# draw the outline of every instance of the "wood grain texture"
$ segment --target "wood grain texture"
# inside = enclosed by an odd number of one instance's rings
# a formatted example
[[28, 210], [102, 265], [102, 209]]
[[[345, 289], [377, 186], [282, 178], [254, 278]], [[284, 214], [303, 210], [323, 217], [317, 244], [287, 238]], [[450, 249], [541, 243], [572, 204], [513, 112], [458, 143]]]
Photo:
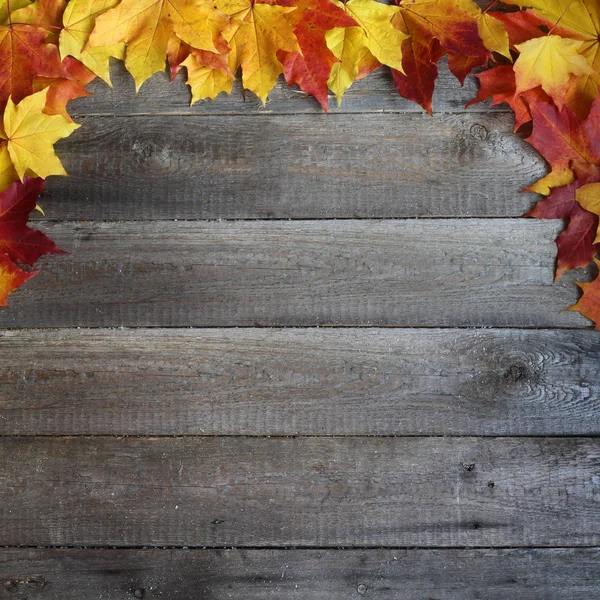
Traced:
[[[243, 93], [240, 78], [235, 82], [231, 95], [221, 94], [215, 101], [205, 100], [190, 106], [191, 95], [185, 83], [184, 69], [172, 83], [166, 72], [156, 74], [143, 84], [140, 91], [136, 93], [133, 79], [121, 63], [114, 61], [111, 71], [112, 89], [99, 78], [86, 87], [94, 96], [69, 103], [69, 111], [76, 119], [83, 115], [178, 114], [200, 114], [207, 115], [230, 114], [293, 114], [297, 113], [320, 114], [324, 112], [316, 100], [303, 92], [296, 86], [288, 86], [282, 76], [270, 94], [265, 107], [251, 91]], [[330, 99], [329, 114], [376, 112], [424, 112], [420, 106], [401, 97], [394, 86], [390, 71], [386, 68], [381, 68], [357, 82], [345, 93], [342, 105], [338, 108], [334, 95]], [[440, 70], [433, 101], [434, 112], [487, 112], [508, 111], [507, 104], [490, 108], [488, 103], [477, 104], [465, 109], [465, 105], [476, 96], [478, 87], [475, 79], [469, 76], [462, 87], [448, 69], [445, 58], [440, 63]]]
[[563, 549], [450, 550], [211, 550], [0, 550], [0, 590], [7, 590], [6, 598], [53, 600], [120, 600], [131, 598], [182, 600], [262, 600], [269, 598], [300, 600], [345, 600], [364, 597], [385, 600], [422, 600], [426, 599], [461, 600], [590, 600], [600, 596], [599, 549]]
[[67, 329], [51, 331], [5, 331], [0, 339], [0, 435], [195, 435], [600, 435], [600, 380], [597, 376], [600, 338], [594, 331], [509, 331], [350, 329], [75, 330]]
[[391, 114], [324, 115], [186, 116], [88, 117], [77, 119], [83, 126], [66, 140], [57, 144], [57, 150], [70, 176], [50, 178], [41, 202], [49, 218], [89, 220], [331, 218], [390, 218], [428, 216], [520, 216], [535, 203], [535, 195], [518, 192], [546, 174], [542, 158], [512, 131], [512, 116], [502, 113], [449, 115]]
[[44, 259], [42, 273], [11, 297], [12, 310], [0, 312], [0, 326], [17, 327], [116, 326], [308, 326], [321, 325], [420, 326], [584, 327], [590, 324], [578, 313], [560, 311], [576, 302], [579, 293], [572, 280], [583, 275], [570, 273], [554, 285], [555, 237], [562, 224], [552, 221], [463, 219], [457, 220], [390, 221], [162, 222], [48, 224], [43, 230], [71, 254]]
[[588, 546], [600, 544], [600, 499], [598, 480], [600, 465], [600, 438], [450, 438], [340, 437], [334, 438], [172, 437], [150, 438], [77, 437], [5, 437], [0, 440], [0, 545], [114, 546], [133, 547], [160, 546], [342, 547], [431, 546]]

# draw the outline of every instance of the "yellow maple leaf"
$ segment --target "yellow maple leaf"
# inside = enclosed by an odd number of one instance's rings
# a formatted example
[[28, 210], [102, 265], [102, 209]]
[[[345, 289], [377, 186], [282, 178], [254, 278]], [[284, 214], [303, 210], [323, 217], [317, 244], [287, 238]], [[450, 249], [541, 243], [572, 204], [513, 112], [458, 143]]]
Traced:
[[503, 23], [489, 14], [480, 12], [480, 14], [476, 17], [479, 34], [486, 48], [494, 52], [496, 52], [512, 60], [509, 47], [509, 38]]
[[192, 94], [191, 105], [200, 100], [209, 98], [213, 100], [222, 92], [230, 94], [234, 80], [234, 76], [231, 73], [228, 68], [218, 68], [205, 64], [192, 52], [181, 64], [187, 69], [187, 83], [190, 87]]
[[53, 146], [59, 139], [69, 136], [79, 125], [69, 122], [61, 115], [48, 115], [42, 112], [45, 107], [48, 88], [22, 99], [19, 104], [15, 105], [10, 97], [6, 106], [0, 131], [1, 144], [0, 149], [0, 173], [3, 169], [10, 173], [9, 160], [21, 181], [27, 175], [45, 178], [50, 175], [67, 175], [59, 159], [54, 152]]
[[[599, 216], [600, 216], [600, 183], [591, 183], [582, 186], [576, 190], [576, 199], [583, 208]], [[600, 225], [594, 242], [596, 244], [600, 243]]]
[[583, 43], [579, 48], [579, 53], [586, 58], [594, 71], [577, 79], [568, 91], [566, 103], [574, 109], [583, 119], [586, 115], [592, 102], [598, 94], [600, 79], [600, 2], [596, 0], [502, 0], [508, 4], [517, 5], [524, 8], [533, 8], [537, 13], [562, 29], [566, 29], [572, 32], [571, 38], [579, 40]]
[[98, 17], [85, 50], [89, 50], [95, 46], [110, 46], [124, 42], [127, 46], [125, 54], [125, 65], [134, 78], [137, 90], [152, 74], [165, 69], [165, 60], [169, 39], [173, 33], [194, 48], [218, 53], [226, 50], [227, 46], [223, 34], [229, 26], [229, 18], [214, 7], [214, 2], [190, 0], [124, 0]]
[[339, 106], [344, 93], [359, 76], [366, 63], [373, 63], [373, 59], [392, 68], [403, 72], [401, 42], [409, 36], [396, 27], [393, 22], [401, 10], [399, 7], [386, 5], [370, 0], [350, 0], [344, 4], [338, 0], [331, 0], [349, 14], [358, 25], [353, 27], [335, 28], [326, 33], [327, 46], [340, 61], [333, 65], [328, 84], [329, 88], [336, 94]]
[[8, 3], [7, 0], [0, 0], [0, 24], [5, 24], [8, 20], [8, 7], [10, 3], [10, 7], [11, 13], [30, 4], [30, 0], [11, 0]]
[[18, 175], [14, 168], [12, 161], [10, 157], [6, 143], [0, 143], [0, 192], [4, 191], [13, 183], [19, 179]]
[[515, 63], [514, 67], [517, 94], [539, 86], [549, 95], [553, 98], [558, 107], [562, 107], [571, 75], [579, 76], [593, 74], [593, 70], [585, 57], [578, 53], [582, 46], [583, 42], [555, 35], [550, 35], [529, 40], [516, 46], [520, 54]]
[[232, 18], [232, 31], [225, 35], [231, 49], [229, 55], [229, 69], [234, 75], [241, 66], [243, 86], [258, 96], [264, 104], [279, 75], [283, 72], [283, 67], [277, 56], [278, 50], [293, 52], [300, 52], [292, 24], [285, 16], [295, 8], [261, 3], [250, 0], [217, 0], [215, 4], [223, 12]]
[[69, 55], [79, 60], [94, 73], [110, 85], [109, 60], [112, 57], [120, 59], [124, 59], [125, 45], [123, 41], [109, 46], [94, 46], [84, 49], [91, 33], [94, 28], [97, 17], [118, 4], [119, 0], [70, 0], [63, 15], [63, 23], [64, 27], [61, 31], [59, 39], [59, 48], [62, 60]]

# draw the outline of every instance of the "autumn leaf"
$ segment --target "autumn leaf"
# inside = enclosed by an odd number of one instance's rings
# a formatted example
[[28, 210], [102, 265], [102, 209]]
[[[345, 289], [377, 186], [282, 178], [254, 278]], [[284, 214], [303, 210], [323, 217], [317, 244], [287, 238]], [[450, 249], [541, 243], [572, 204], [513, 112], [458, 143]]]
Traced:
[[516, 46], [520, 54], [514, 65], [516, 81], [516, 93], [518, 94], [539, 86], [551, 97], [560, 109], [564, 103], [564, 99], [572, 76], [588, 76], [595, 73], [585, 57], [578, 53], [584, 44], [580, 41], [568, 39], [555, 35], [550, 35], [530, 40]]
[[36, 0], [19, 10], [15, 10], [12, 6], [11, 0], [11, 21], [18, 23], [24, 23], [47, 29], [49, 36], [53, 36], [55, 32], [53, 29], [62, 26], [62, 16], [67, 6], [66, 0]]
[[467, 107], [491, 98], [490, 106], [503, 103], [507, 103], [513, 111], [515, 118], [515, 131], [532, 120], [530, 108], [532, 104], [543, 102], [548, 103], [552, 101], [542, 89], [538, 87], [523, 93], [517, 93], [514, 70], [512, 65], [500, 65], [474, 75], [479, 82], [479, 89], [476, 98], [466, 103]]
[[192, 94], [192, 104], [200, 100], [208, 98], [214, 100], [220, 92], [230, 93], [235, 78], [229, 69], [226, 56], [202, 51], [191, 51], [185, 60], [179, 64], [187, 68], [187, 77], [186, 82], [190, 87]]
[[28, 280], [39, 273], [39, 271], [27, 272], [23, 270], [13, 263], [8, 256], [4, 254], [0, 254], [0, 306], [6, 307], [9, 294], [13, 292]]
[[229, 19], [212, 5], [217, 2], [186, 0], [124, 0], [118, 4], [95, 18], [95, 26], [83, 50], [90, 51], [95, 47], [113, 47], [124, 41], [127, 45], [125, 56], [125, 66], [134, 78], [137, 90], [153, 73], [164, 70], [168, 44], [170, 36], [174, 34], [194, 48], [219, 53], [228, 49], [223, 34], [229, 26]]
[[[600, 217], [600, 183], [595, 182], [583, 185], [577, 189], [575, 193], [578, 203], [586, 210]], [[600, 244], [600, 230], [597, 229], [594, 241], [595, 244]]]
[[10, 97], [3, 116], [3, 128], [0, 128], [0, 139], [4, 140], [0, 146], [0, 174], [8, 162], [12, 163], [15, 173], [22, 182], [26, 174], [45, 178], [50, 175], [67, 175], [53, 148], [53, 144], [60, 139], [68, 136], [80, 126], [69, 122], [62, 115], [45, 115], [44, 110], [48, 88], [23, 99], [20, 103], [15, 105]]
[[288, 84], [296, 84], [304, 91], [314, 96], [327, 112], [328, 108], [328, 82], [333, 65], [339, 60], [327, 46], [324, 33], [334, 28], [357, 26], [357, 22], [340, 7], [329, 0], [281, 0], [279, 4], [290, 7], [296, 7], [294, 11], [289, 14], [289, 20], [293, 23], [295, 35], [300, 47], [300, 52], [278, 51], [278, 56], [283, 66], [285, 78]]
[[344, 93], [359, 76], [367, 65], [373, 65], [373, 60], [402, 72], [402, 42], [409, 36], [394, 25], [394, 20], [400, 12], [400, 8], [386, 5], [370, 0], [349, 0], [344, 4], [338, 0], [333, 0], [338, 7], [343, 9], [358, 25], [351, 27], [336, 27], [326, 33], [327, 46], [339, 61], [333, 65], [327, 86], [336, 94], [339, 106]]
[[68, 56], [63, 60], [63, 65], [70, 76], [69, 79], [61, 78], [49, 79], [51, 78], [36, 77], [34, 80], [34, 88], [35, 92], [48, 88], [44, 113], [50, 115], [57, 114], [61, 115], [70, 122], [73, 122], [66, 110], [66, 106], [68, 102], [74, 99], [92, 95], [85, 90], [85, 86], [95, 78], [95, 74], [77, 60]]
[[[577, 284], [583, 292], [582, 296], [576, 304], [568, 309], [578, 312], [595, 323], [595, 328], [600, 331], [600, 272], [593, 282], [583, 283], [578, 282]], [[600, 260], [594, 259], [596, 267], [600, 271]]]
[[496, 52], [512, 61], [509, 45], [509, 36], [502, 21], [497, 19], [495, 15], [486, 12], [482, 12], [477, 16], [478, 32], [485, 47], [492, 52]]
[[551, 102], [531, 101], [530, 107], [533, 123], [533, 134], [527, 139], [551, 165], [552, 172], [528, 189], [548, 195], [526, 215], [538, 218], [562, 218], [569, 222], [556, 241], [558, 249], [556, 275], [557, 280], [565, 271], [586, 266], [600, 248], [597, 242], [598, 215], [579, 202], [580, 189], [590, 190], [587, 186], [600, 181], [600, 102], [595, 101], [587, 119], [582, 121], [567, 105], [560, 109]]
[[60, 33], [59, 40], [60, 55], [64, 59], [68, 56], [78, 59], [90, 70], [110, 85], [109, 62], [110, 58], [124, 59], [125, 43], [121, 41], [110, 45], [86, 47], [90, 35], [95, 26], [96, 19], [101, 15], [118, 4], [119, 0], [70, 0], [63, 16], [63, 27]]
[[[445, 54], [449, 53], [449, 64], [452, 71], [462, 83], [472, 68], [485, 63], [490, 55], [481, 38], [478, 22], [481, 12], [478, 6], [468, 0], [442, 0], [438, 2], [431, 2], [427, 0], [403, 0], [400, 4], [400, 13], [394, 18], [394, 24], [408, 36], [403, 43], [403, 73], [393, 69], [394, 81], [399, 92], [402, 96], [419, 104], [431, 115], [432, 109], [432, 97], [438, 72], [437, 63]], [[485, 29], [485, 21], [481, 29]]]
[[29, 25], [0, 26], [0, 111], [4, 108], [9, 97], [16, 102], [33, 93], [33, 82], [35, 77], [62, 78], [69, 78], [68, 74], [61, 63], [60, 57], [56, 46], [46, 42], [47, 31], [40, 27]]
[[232, 30], [225, 36], [231, 48], [229, 55], [229, 70], [234, 74], [241, 67], [243, 87], [257, 95], [264, 104], [279, 75], [283, 72], [283, 66], [278, 57], [279, 51], [298, 52], [300, 48], [288, 15], [296, 9], [290, 7], [273, 5], [252, 0], [217, 0], [215, 5], [232, 19]]
[[585, 58], [593, 71], [576, 79], [564, 100], [582, 119], [586, 116], [593, 101], [598, 94], [598, 87], [600, 79], [600, 4], [597, 0], [502, 0], [506, 3], [534, 9], [539, 15], [550, 22], [554, 28], [552, 32], [559, 35], [583, 42], [577, 51]]
[[0, 24], [6, 24], [8, 21], [8, 9], [10, 4], [11, 14], [23, 7], [30, 5], [30, 0], [0, 0]]
[[574, 179], [574, 174], [571, 166], [573, 161], [583, 162], [592, 165], [600, 165], [600, 104], [597, 100], [593, 105], [588, 118], [582, 122], [568, 106], [559, 109], [551, 103], [545, 102], [533, 102], [530, 106], [533, 122], [533, 134], [526, 140], [548, 161], [553, 171], [527, 189], [533, 191], [548, 195], [551, 188], [571, 183]]
[[549, 195], [538, 202], [534, 208], [525, 215], [537, 218], [550, 219], [564, 219], [568, 221], [567, 226], [564, 231], [560, 233], [556, 241], [558, 249], [556, 267], [556, 281], [566, 272], [573, 269], [585, 267], [600, 249], [595, 240], [598, 223], [598, 217], [578, 203], [577, 193], [579, 188], [588, 182], [597, 181], [600, 177], [600, 168], [581, 163], [579, 167], [574, 165], [576, 172], [576, 179], [568, 185], [552, 188]]
[[47, 254], [63, 252], [43, 233], [26, 225], [30, 213], [35, 209], [37, 200], [43, 190], [44, 184], [42, 179], [26, 177], [23, 183], [15, 182], [6, 190], [0, 193], [0, 253], [7, 256], [13, 261], [33, 266], [40, 256]]

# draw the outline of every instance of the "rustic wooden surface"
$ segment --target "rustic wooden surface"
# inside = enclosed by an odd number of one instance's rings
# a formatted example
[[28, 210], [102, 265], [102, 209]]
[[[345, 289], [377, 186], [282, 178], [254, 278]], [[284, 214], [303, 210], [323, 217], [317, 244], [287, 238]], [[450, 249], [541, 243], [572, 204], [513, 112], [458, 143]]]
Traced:
[[7, 331], [0, 339], [0, 395], [3, 399], [0, 415], [0, 435], [311, 435], [423, 435], [516, 436], [595, 435], [600, 429], [600, 382], [597, 377], [600, 336], [594, 331], [413, 329], [251, 329], [37, 330]]
[[384, 600], [421, 600], [433, 598], [449, 600], [591, 600], [597, 596], [599, 551], [594, 548], [570, 548], [566, 549], [475, 549], [317, 550], [254, 550], [250, 549], [220, 550], [70, 550], [9, 550], [0, 554], [0, 581], [4, 582], [7, 598], [18, 600], [53, 597], [69, 600], [85, 598], [138, 598], [230, 600], [262, 600], [269, 598], [300, 600], [347, 600], [373, 597]]
[[462, 89], [442, 67], [432, 118], [398, 97], [384, 70], [358, 83], [328, 116], [301, 92], [278, 84], [265, 107], [235, 87], [232, 97], [191, 107], [182, 83], [158, 74], [135, 95], [130, 77], [118, 66], [113, 74], [116, 93], [100, 82], [90, 86], [96, 97], [75, 101], [72, 113], [84, 127], [58, 147], [71, 176], [49, 180], [39, 224], [71, 254], [44, 259], [42, 273], [14, 295], [0, 321], [0, 598], [23, 600], [172, 599], [176, 600], [373, 598], [403, 600], [589, 600], [600, 597], [600, 374], [600, 337], [579, 314], [560, 311], [577, 301], [575, 282], [593, 273], [573, 273], [553, 284], [554, 243], [560, 223], [517, 219], [536, 199], [518, 192], [544, 173], [544, 164], [513, 131], [506, 107], [464, 106], [477, 90], [472, 79]]

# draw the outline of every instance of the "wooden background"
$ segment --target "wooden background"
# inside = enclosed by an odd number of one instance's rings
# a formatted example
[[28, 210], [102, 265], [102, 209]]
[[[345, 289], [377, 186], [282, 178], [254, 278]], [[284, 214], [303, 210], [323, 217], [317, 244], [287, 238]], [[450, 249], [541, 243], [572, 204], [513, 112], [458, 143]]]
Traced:
[[573, 282], [591, 274], [569, 274], [553, 285], [557, 222], [518, 219], [536, 199], [517, 192], [544, 174], [544, 162], [512, 131], [512, 116], [502, 108], [462, 107], [476, 92], [472, 80], [462, 90], [443, 67], [431, 117], [396, 95], [388, 73], [378, 72], [349, 90], [342, 108], [324, 116], [315, 101], [294, 89], [278, 85], [265, 109], [241, 92], [190, 108], [183, 83], [156, 76], [135, 96], [131, 78], [119, 67], [114, 70], [115, 92], [100, 83], [90, 86], [96, 96], [72, 104], [75, 120], [84, 126], [57, 148], [71, 177], [50, 179], [42, 203], [48, 217], [40, 224], [69, 254], [44, 260], [42, 273], [13, 296], [0, 321], [0, 598], [74, 600], [146, 598], [213, 600], [377, 598], [383, 600], [590, 600], [600, 597], [600, 337], [578, 313], [560, 311], [579, 297]]

